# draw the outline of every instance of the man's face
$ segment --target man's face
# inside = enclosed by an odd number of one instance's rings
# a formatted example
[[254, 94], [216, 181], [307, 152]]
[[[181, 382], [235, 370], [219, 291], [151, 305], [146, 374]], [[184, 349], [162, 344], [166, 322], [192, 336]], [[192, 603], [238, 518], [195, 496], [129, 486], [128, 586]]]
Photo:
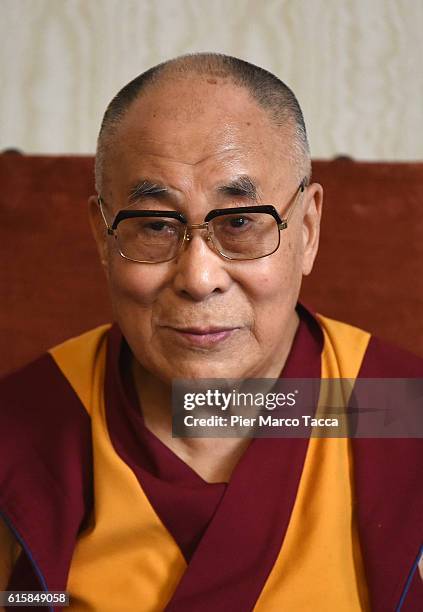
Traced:
[[[321, 188], [315, 185], [308, 188], [297, 205], [288, 228], [282, 232], [279, 250], [267, 257], [251, 261], [227, 261], [209, 247], [204, 230], [193, 230], [193, 237], [175, 261], [155, 264], [137, 263], [123, 259], [119, 254], [113, 237], [105, 238], [101, 220], [93, 204], [92, 212], [98, 240], [106, 268], [115, 316], [138, 362], [147, 370], [168, 382], [175, 378], [208, 378], [278, 376], [291, 344], [298, 323], [295, 310], [302, 274], [310, 272], [317, 247]], [[191, 224], [200, 224], [209, 210], [237, 205], [273, 204], [282, 217], [302, 181], [292, 159], [292, 142], [288, 131], [275, 128], [267, 113], [253, 101], [247, 91], [219, 78], [186, 77], [178, 80], [166, 80], [150, 89], [131, 106], [110, 143], [104, 173], [102, 196], [106, 203], [106, 214], [110, 223], [117, 211], [128, 207], [130, 193], [144, 180], [166, 188], [166, 192], [140, 198], [131, 208], [181, 211]], [[238, 187], [240, 177], [248, 177], [256, 188], [258, 201]]]

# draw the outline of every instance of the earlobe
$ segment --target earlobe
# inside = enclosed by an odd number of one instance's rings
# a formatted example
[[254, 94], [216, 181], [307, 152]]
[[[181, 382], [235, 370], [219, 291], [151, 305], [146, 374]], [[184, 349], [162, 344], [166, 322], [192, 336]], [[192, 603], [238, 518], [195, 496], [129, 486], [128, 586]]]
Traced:
[[93, 235], [96, 242], [97, 248], [102, 266], [107, 270], [108, 268], [107, 236], [107, 232], [103, 217], [102, 217], [98, 201], [98, 196], [93, 195], [88, 198], [88, 208], [90, 224]]
[[305, 196], [306, 200], [304, 204], [303, 231], [303, 260], [302, 271], [303, 275], [308, 275], [312, 270], [315, 258], [318, 250], [323, 199], [323, 189], [321, 185], [317, 183], [312, 183], [307, 189]]

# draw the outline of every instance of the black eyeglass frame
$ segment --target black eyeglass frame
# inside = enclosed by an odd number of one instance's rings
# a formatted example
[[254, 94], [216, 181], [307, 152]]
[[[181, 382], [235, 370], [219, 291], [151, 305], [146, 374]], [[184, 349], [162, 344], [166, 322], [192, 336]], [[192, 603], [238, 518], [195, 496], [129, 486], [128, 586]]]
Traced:
[[[207, 238], [211, 243], [215, 251], [225, 259], [237, 261], [246, 261], [258, 259], [269, 256], [278, 250], [280, 243], [280, 232], [288, 227], [288, 223], [300, 195], [303, 193], [308, 182], [306, 177], [304, 177], [295, 193], [293, 202], [286, 212], [286, 216], [282, 218], [273, 205], [263, 205], [243, 206], [219, 209], [214, 209], [209, 211], [201, 224], [189, 224], [183, 213], [176, 211], [148, 210], [135, 210], [123, 209], [118, 212], [113, 221], [112, 225], [109, 225], [105, 216], [103, 209], [104, 200], [100, 194], [97, 198], [102, 217], [105, 223], [108, 235], [114, 236], [117, 242], [120, 255], [125, 259], [138, 263], [147, 263], [151, 264], [162, 263], [176, 259], [179, 254], [182, 250], [185, 243], [190, 241], [191, 237], [190, 230], [195, 229], [207, 229]], [[275, 220], [277, 224], [279, 232], [279, 236], [278, 243], [274, 250], [258, 257], [244, 258], [237, 258], [231, 257], [220, 251], [213, 240], [213, 236], [208, 227], [208, 223], [216, 217], [244, 213], [263, 213], [271, 215]], [[181, 224], [185, 226], [184, 233], [177, 251], [171, 258], [158, 261], [153, 261], [139, 260], [128, 257], [121, 251], [116, 230], [120, 222], [126, 219], [135, 218], [145, 218], [143, 217], [164, 218], [169, 218], [178, 220]]]

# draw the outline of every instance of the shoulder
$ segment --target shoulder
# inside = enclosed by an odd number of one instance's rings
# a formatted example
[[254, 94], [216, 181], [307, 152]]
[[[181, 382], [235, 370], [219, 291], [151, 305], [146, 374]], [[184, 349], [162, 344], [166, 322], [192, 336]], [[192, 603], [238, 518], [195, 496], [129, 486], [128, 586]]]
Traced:
[[110, 326], [103, 326], [55, 347], [34, 361], [0, 381], [0, 446], [2, 450], [2, 460], [0, 464], [0, 509], [19, 530], [27, 530], [31, 535], [42, 517], [47, 517], [50, 525], [58, 521], [58, 509], [71, 508], [76, 521], [82, 520], [86, 508], [90, 508], [92, 485], [92, 433], [88, 399], [90, 395], [90, 379], [97, 376], [99, 381], [104, 361], [107, 335]]
[[[67, 566], [74, 544], [75, 536], [87, 523], [93, 504], [93, 457], [90, 403], [95, 388], [98, 392], [97, 396], [101, 398], [109, 324], [90, 331], [56, 346], [34, 361], [0, 381], [0, 443], [2, 459], [0, 463], [0, 511], [13, 532], [38, 561], [40, 570], [54, 581]], [[3, 564], [3, 582], [7, 579], [16, 556], [16, 544], [7, 532], [9, 543], [5, 550], [0, 550], [0, 570]], [[16, 563], [11, 580], [13, 584], [21, 584], [29, 557], [24, 555], [21, 568]], [[60, 552], [57, 548], [57, 533], [60, 533]]]
[[423, 358], [390, 344], [375, 336], [371, 336], [362, 364], [360, 372], [360, 377], [373, 378], [383, 377], [390, 378], [423, 378]]
[[[423, 491], [421, 484], [423, 469], [423, 440], [418, 437], [354, 437], [350, 440], [354, 512], [357, 518], [362, 553], [372, 602], [390, 601], [385, 607], [390, 609], [406, 594], [411, 605], [419, 600], [417, 578], [413, 576], [415, 560], [419, 558], [423, 525]], [[366, 383], [366, 379], [423, 379], [423, 359], [388, 343], [357, 327], [319, 315], [315, 315], [324, 335], [324, 345], [340, 360], [347, 362], [356, 360], [356, 384]], [[412, 381], [410, 389], [421, 391], [421, 381]], [[413, 579], [413, 585], [408, 596], [407, 590]]]
[[358, 371], [358, 377], [373, 378], [423, 378], [423, 358], [406, 351], [387, 342], [358, 327], [318, 314], [315, 317], [323, 332], [326, 344], [331, 344], [336, 352], [350, 357], [354, 356], [361, 361]]
[[31, 363], [3, 378], [0, 382], [0, 443], [3, 455], [8, 457], [9, 464], [18, 462], [29, 461], [31, 456], [44, 457], [48, 451], [51, 458], [65, 444], [88, 444], [90, 437], [90, 423], [89, 412], [85, 402], [90, 378], [93, 373], [93, 365], [110, 326], [103, 326], [55, 347]]
[[50, 349], [38, 358], [21, 368], [3, 377], [0, 381], [0, 401], [2, 405], [15, 406], [22, 402], [41, 409], [47, 398], [56, 392], [65, 391], [77, 378], [84, 379], [90, 376], [99, 352], [104, 347], [107, 334], [111, 326], [104, 325], [72, 338]]

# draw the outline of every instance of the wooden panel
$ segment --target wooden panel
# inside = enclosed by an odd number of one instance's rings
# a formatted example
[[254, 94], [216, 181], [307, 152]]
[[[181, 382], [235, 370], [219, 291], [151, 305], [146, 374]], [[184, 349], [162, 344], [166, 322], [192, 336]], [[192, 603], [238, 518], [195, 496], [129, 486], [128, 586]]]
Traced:
[[333, 162], [319, 162], [314, 164], [314, 179], [325, 186], [325, 200], [320, 247], [313, 273], [304, 281], [302, 295], [304, 300], [326, 315], [352, 323], [417, 354], [423, 355], [423, 164], [354, 162], [338, 160]]
[[88, 224], [87, 199], [93, 191], [93, 158], [82, 158], [18, 156], [19, 155], [0, 155], [0, 208], [1, 212], [0, 237], [1, 267], [0, 372], [12, 369], [35, 357], [51, 346], [96, 325], [109, 321], [111, 316], [106, 285]]

